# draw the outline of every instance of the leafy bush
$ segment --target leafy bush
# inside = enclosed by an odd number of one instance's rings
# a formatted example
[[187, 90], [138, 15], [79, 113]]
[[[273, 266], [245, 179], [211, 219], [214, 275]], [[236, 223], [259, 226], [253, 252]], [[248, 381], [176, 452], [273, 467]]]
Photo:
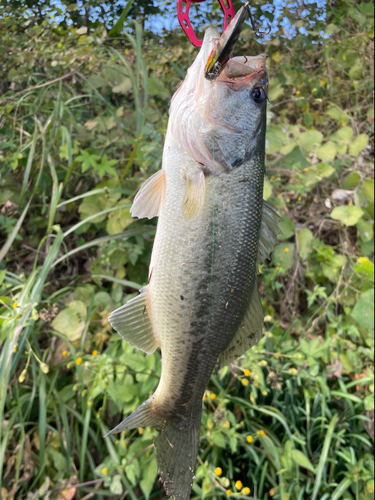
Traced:
[[[127, 8], [111, 33], [97, 17], [83, 16], [70, 5], [59, 24], [48, 16], [49, 2], [43, 3], [45, 11], [13, 9], [13, 3], [4, 1], [0, 24], [3, 45], [0, 49], [4, 77], [0, 83], [0, 233], [0, 379], [0, 442], [1, 498], [79, 499], [92, 492], [94, 498], [164, 498], [157, 476], [152, 428], [140, 429], [118, 438], [102, 439], [103, 434], [146, 399], [157, 387], [161, 368], [160, 353], [144, 356], [112, 333], [107, 316], [145, 285], [156, 221], [133, 220], [128, 212], [133, 198], [142, 181], [160, 168], [169, 100], [196, 53], [184, 38], [173, 31], [162, 37], [145, 31], [127, 15]], [[267, 52], [270, 78], [267, 147], [267, 178], [264, 196], [284, 214], [283, 235], [272, 262], [262, 267], [259, 283], [265, 314], [266, 331], [263, 339], [234, 365], [213, 374], [204, 401], [200, 451], [193, 498], [330, 499], [372, 499], [374, 487], [373, 440], [374, 389], [373, 346], [374, 271], [373, 258], [374, 229], [373, 130], [373, 4], [350, 1], [327, 3], [324, 22], [316, 3], [307, 11], [291, 8], [283, 12], [301, 32], [285, 38], [282, 25], [261, 48], [245, 28], [239, 44], [238, 53]], [[281, 21], [275, 13], [263, 12], [276, 25]]]

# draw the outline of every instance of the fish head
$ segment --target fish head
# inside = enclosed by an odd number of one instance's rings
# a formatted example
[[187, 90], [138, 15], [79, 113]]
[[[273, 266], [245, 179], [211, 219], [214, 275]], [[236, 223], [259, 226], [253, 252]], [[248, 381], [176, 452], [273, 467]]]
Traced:
[[266, 67], [266, 54], [253, 57], [236, 57], [229, 59], [220, 74], [213, 82], [205, 78], [205, 65], [220, 37], [217, 29], [207, 28], [201, 50], [190, 68], [184, 81], [173, 97], [171, 103], [169, 123], [169, 129], [181, 148], [198, 163], [203, 165], [212, 173], [227, 172], [249, 160], [252, 154], [265, 149], [266, 106], [268, 81]]
[[266, 67], [266, 53], [258, 56], [242, 56], [229, 59], [223, 71], [213, 84], [210, 97], [205, 110], [206, 123], [210, 125], [209, 138], [205, 139], [211, 150], [214, 157], [226, 171], [230, 170], [248, 161], [255, 154], [264, 154], [266, 125], [266, 113], [268, 89], [268, 79]]

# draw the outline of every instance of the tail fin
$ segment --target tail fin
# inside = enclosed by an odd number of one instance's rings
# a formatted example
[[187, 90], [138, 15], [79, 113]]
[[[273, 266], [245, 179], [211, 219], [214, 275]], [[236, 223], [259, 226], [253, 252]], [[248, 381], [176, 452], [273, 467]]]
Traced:
[[166, 494], [174, 500], [189, 500], [194, 478], [196, 462], [198, 453], [201, 418], [201, 413], [194, 420], [175, 422], [168, 422], [164, 429], [161, 431], [155, 441], [159, 468], [159, 472]]
[[191, 420], [184, 420], [170, 422], [156, 414], [153, 408], [153, 397], [151, 397], [122, 422], [113, 429], [107, 433], [104, 437], [127, 430], [133, 429], [139, 427], [153, 426], [160, 432], [155, 442], [159, 472], [166, 494], [174, 500], [189, 500], [194, 478], [196, 462], [198, 453], [200, 426], [201, 422], [201, 411]]
[[118, 425], [113, 429], [107, 433], [104, 437], [121, 432], [127, 430], [134, 429], [140, 427], [145, 427], [150, 426], [154, 427], [158, 430], [162, 429], [165, 425], [165, 420], [154, 412], [153, 407], [153, 396], [147, 400], [141, 405], [130, 415], [126, 418]]

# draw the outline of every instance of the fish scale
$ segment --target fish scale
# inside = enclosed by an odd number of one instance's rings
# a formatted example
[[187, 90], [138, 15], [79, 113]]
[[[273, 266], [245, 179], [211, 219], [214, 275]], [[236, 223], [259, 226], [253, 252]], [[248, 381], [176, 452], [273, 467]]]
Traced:
[[[163, 354], [163, 374], [155, 397], [174, 414], [180, 401], [201, 400], [209, 377], [220, 353], [226, 346], [236, 331], [251, 297], [256, 277], [256, 264], [262, 208], [262, 199], [264, 175], [264, 159], [260, 156], [230, 172], [210, 177], [207, 183], [207, 194], [204, 208], [198, 220], [186, 220], [181, 210], [185, 186], [181, 181], [181, 173], [174, 165], [186, 165], [191, 160], [172, 137], [171, 144], [166, 144], [167, 152], [165, 159], [167, 182], [166, 194], [162, 213], [160, 214], [151, 263], [152, 277], [149, 287], [152, 319], [156, 334], [160, 341]], [[193, 373], [185, 361], [190, 349], [200, 338], [206, 355], [205, 360]], [[190, 395], [181, 390], [186, 376], [194, 387]], [[204, 226], [204, 230], [196, 231], [197, 226]], [[227, 203], [226, 211], [221, 209]]]
[[160, 347], [162, 354], [162, 368], [160, 382], [154, 394], [110, 433], [151, 425], [160, 431], [155, 441], [160, 477], [167, 495], [174, 500], [189, 500], [198, 452], [203, 395], [216, 362], [223, 366], [235, 360], [261, 339], [263, 324], [263, 312], [256, 284], [258, 261], [270, 257], [277, 242], [279, 216], [263, 199], [265, 145], [267, 76], [264, 56], [232, 60], [213, 84], [204, 79], [204, 65], [218, 34], [214, 28], [206, 31], [203, 45], [183, 84], [173, 97], [163, 156], [163, 168], [143, 184], [133, 203], [132, 214], [139, 217], [159, 217], [150, 266], [149, 283], [139, 295], [112, 313], [109, 319], [113, 327], [132, 345], [150, 354]]

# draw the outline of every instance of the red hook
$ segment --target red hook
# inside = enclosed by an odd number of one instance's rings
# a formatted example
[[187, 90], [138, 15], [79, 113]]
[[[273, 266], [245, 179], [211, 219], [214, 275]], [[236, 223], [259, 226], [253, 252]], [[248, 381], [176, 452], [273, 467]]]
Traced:
[[[181, 26], [185, 32], [192, 44], [199, 47], [202, 45], [203, 41], [198, 39], [195, 34], [194, 30], [189, 19], [189, 11], [191, 3], [200, 3], [206, 0], [178, 0], [178, 19]], [[219, 0], [220, 5], [224, 14], [223, 33], [235, 15], [234, 9], [232, 4], [232, 0]], [[183, 3], [186, 3], [185, 10], [183, 13]]]

